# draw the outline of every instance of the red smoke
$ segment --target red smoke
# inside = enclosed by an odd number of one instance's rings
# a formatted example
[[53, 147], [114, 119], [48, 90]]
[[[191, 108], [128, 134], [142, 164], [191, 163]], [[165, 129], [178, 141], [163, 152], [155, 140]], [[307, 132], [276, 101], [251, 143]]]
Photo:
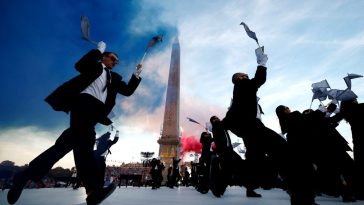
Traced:
[[201, 153], [202, 149], [202, 145], [199, 141], [199, 138], [192, 136], [187, 136], [183, 133], [182, 132], [181, 141], [181, 145], [180, 147], [182, 150], [180, 154], [180, 155], [184, 155], [186, 151], [187, 152], [191, 152], [192, 151], [196, 153]]

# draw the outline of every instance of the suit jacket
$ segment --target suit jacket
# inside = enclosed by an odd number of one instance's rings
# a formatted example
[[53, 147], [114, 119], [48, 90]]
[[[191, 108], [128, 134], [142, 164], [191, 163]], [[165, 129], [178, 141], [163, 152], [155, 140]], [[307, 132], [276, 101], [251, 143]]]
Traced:
[[352, 137], [354, 148], [354, 150], [358, 150], [355, 152], [359, 153], [359, 150], [362, 151], [364, 146], [364, 128], [363, 124], [364, 108], [364, 103], [360, 103], [358, 104], [351, 105], [351, 107], [346, 111], [344, 115], [344, 119], [349, 123], [351, 127]]
[[233, 152], [233, 148], [231, 143], [231, 139], [228, 133], [225, 129], [222, 121], [217, 121], [219, 122], [214, 122], [212, 126], [213, 140], [215, 142], [216, 146], [216, 153], [221, 156], [230, 156], [231, 152]]
[[223, 120], [229, 127], [235, 123], [238, 127], [244, 124], [241, 122], [248, 123], [254, 123], [256, 118], [257, 112], [257, 92], [260, 86], [264, 84], [266, 80], [266, 67], [258, 66], [254, 78], [242, 80], [238, 82], [234, 85], [233, 98], [232, 103], [228, 111], [224, 120]]
[[[97, 144], [96, 148], [95, 153], [94, 153], [96, 157], [98, 157], [102, 155], [107, 151], [109, 152], [107, 153], [111, 153], [109, 149], [110, 149], [112, 145], [113, 145], [118, 142], [119, 137], [114, 137], [114, 139], [113, 140], [109, 139], [109, 137], [110, 133], [108, 131], [107, 133], [101, 136], [100, 138], [96, 139]], [[106, 158], [106, 155], [105, 156]]]
[[[66, 82], [60, 86], [47, 97], [46, 96], [45, 100], [54, 110], [59, 111], [63, 111], [67, 113], [71, 110], [72, 104], [79, 94], [85, 89], [96, 79], [102, 74], [103, 70], [102, 65], [100, 61], [102, 57], [102, 53], [98, 49], [93, 49], [81, 58], [75, 65], [76, 69], [80, 74], [70, 80]], [[100, 119], [100, 123], [107, 125], [111, 125], [112, 121], [106, 117], [111, 111], [115, 104], [116, 97], [117, 93], [121, 94], [125, 96], [130, 96], [135, 91], [139, 84], [142, 78], [138, 78], [133, 75], [132, 76], [128, 83], [124, 82], [119, 74], [111, 71], [111, 84], [106, 91], [108, 92], [103, 113], [104, 113], [104, 118]]]

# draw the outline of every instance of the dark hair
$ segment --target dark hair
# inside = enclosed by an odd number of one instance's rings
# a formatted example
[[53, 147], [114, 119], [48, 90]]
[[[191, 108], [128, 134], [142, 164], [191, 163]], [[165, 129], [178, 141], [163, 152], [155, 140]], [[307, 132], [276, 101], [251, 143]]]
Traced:
[[302, 114], [309, 114], [315, 111], [312, 109], [307, 109], [303, 111]]
[[328, 111], [331, 112], [335, 111], [337, 107], [337, 105], [333, 103], [330, 103], [327, 108]]
[[112, 52], [105, 52], [102, 54], [102, 58], [103, 57], [109, 56], [109, 54], [114, 54], [117, 58], [118, 56], [116, 53]]
[[287, 133], [286, 124], [288, 120], [287, 115], [287, 113], [285, 111], [287, 107], [283, 105], [279, 105], [276, 109], [275, 111], [277, 116], [279, 120], [280, 128], [281, 126], [281, 131], [283, 134]]
[[236, 82], [235, 77], [236, 79], [236, 76], [240, 73], [234, 73], [232, 76], [232, 83], [235, 84]]
[[211, 140], [208, 140], [212, 138], [210, 133], [206, 132], [202, 132], [200, 138], [200, 143], [203, 144], [207, 143]]
[[235, 84], [239, 81], [238, 77], [240, 76], [244, 76], [248, 77], [249, 76], [245, 73], [237, 72], [238, 73], [234, 73], [232, 76], [232, 83]]
[[275, 111], [277, 116], [279, 117], [277, 118], [283, 117], [281, 116], [285, 115], [286, 106], [282, 105], [279, 105], [276, 109]]
[[217, 116], [213, 116], [210, 118], [210, 122], [213, 123], [213, 121], [217, 120], [221, 121], [220, 120]]

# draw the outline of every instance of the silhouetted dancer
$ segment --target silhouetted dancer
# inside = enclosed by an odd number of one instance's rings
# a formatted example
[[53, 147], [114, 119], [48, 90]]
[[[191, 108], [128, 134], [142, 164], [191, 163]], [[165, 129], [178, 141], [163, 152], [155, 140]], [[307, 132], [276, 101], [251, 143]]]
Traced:
[[306, 115], [302, 114], [298, 111], [291, 112], [289, 108], [283, 105], [281, 105], [276, 108], [276, 113], [278, 117], [282, 133], [286, 135], [288, 146], [288, 153], [289, 174], [287, 178], [288, 187], [288, 191], [290, 195], [291, 205], [311, 205], [315, 204], [314, 180], [315, 172], [313, 162], [313, 157], [311, 152], [307, 150], [312, 142], [312, 134], [307, 127], [308, 119]]
[[[307, 120], [307, 130], [310, 131], [309, 135], [311, 140], [307, 149], [312, 153], [313, 161], [317, 168], [318, 187], [320, 192], [333, 196], [342, 196], [343, 202], [350, 202], [355, 201], [353, 186], [353, 181], [354, 161], [347, 152], [351, 150], [347, 142], [335, 128], [340, 120], [342, 119], [342, 115], [339, 113], [331, 117], [321, 109], [320, 109], [306, 113], [305, 117]], [[330, 105], [330, 110], [334, 109], [335, 106]]]
[[160, 188], [161, 184], [161, 183], [163, 180], [162, 171], [164, 170], [164, 166], [159, 159], [153, 158], [150, 163], [151, 167], [150, 173], [152, 180], [152, 189], [155, 189]]
[[[287, 176], [286, 159], [286, 141], [278, 134], [265, 126], [257, 116], [257, 109], [258, 105], [257, 96], [258, 89], [265, 83], [266, 79], [267, 68], [265, 66], [268, 59], [267, 55], [263, 53], [262, 48], [260, 47], [256, 49], [256, 53], [258, 66], [254, 77], [250, 79], [246, 73], [235, 73], [232, 77], [232, 81], [234, 85], [233, 96], [231, 105], [224, 119], [223, 118], [224, 127], [232, 132], [237, 136], [243, 139], [246, 150], [246, 166], [251, 169], [249, 179], [251, 182], [251, 187], [261, 185], [260, 179], [263, 174], [263, 169], [262, 165], [267, 155], [273, 160], [277, 167], [283, 179]], [[250, 189], [247, 189], [246, 195], [249, 197], [257, 197], [259, 195]]]
[[211, 162], [210, 175], [210, 179], [213, 179], [210, 183], [210, 187], [212, 191], [215, 196], [219, 197], [223, 195], [227, 186], [230, 185], [244, 185], [247, 189], [247, 193], [249, 193], [249, 197], [261, 197], [260, 194], [255, 193], [254, 189], [259, 187], [258, 185], [254, 186], [253, 183], [246, 183], [247, 176], [245, 174], [250, 167], [244, 167], [244, 161], [233, 149], [230, 137], [227, 131], [223, 126], [223, 124], [220, 119], [216, 116], [212, 116], [210, 120], [212, 127], [213, 138], [215, 145], [215, 156], [213, 156]]
[[364, 103], [358, 103], [356, 99], [342, 101], [340, 107], [340, 112], [343, 116], [346, 121], [350, 123], [353, 143], [354, 165], [354, 187], [355, 195], [357, 200], [364, 200], [364, 141], [364, 127], [363, 123], [364, 111]]
[[211, 145], [213, 141], [211, 134], [208, 132], [204, 131], [203, 133], [202, 131], [200, 138], [200, 142], [202, 145], [202, 149], [200, 158], [198, 163], [191, 163], [192, 167], [191, 174], [191, 181], [195, 183], [196, 190], [205, 195], [209, 190], [209, 175], [211, 158], [212, 154]]
[[167, 183], [169, 188], [174, 188], [174, 186], [178, 187], [178, 183], [180, 179], [179, 165], [178, 165], [181, 160], [182, 159], [177, 159], [173, 158], [172, 165], [168, 170], [168, 181]]
[[113, 140], [110, 139], [111, 133], [109, 132], [107, 132], [101, 136], [97, 139], [96, 140], [96, 149], [94, 153], [99, 170], [99, 177], [100, 183], [104, 184], [104, 180], [106, 165], [106, 158], [108, 154], [111, 154], [110, 150], [111, 146], [118, 142], [119, 136], [119, 131], [117, 130]]

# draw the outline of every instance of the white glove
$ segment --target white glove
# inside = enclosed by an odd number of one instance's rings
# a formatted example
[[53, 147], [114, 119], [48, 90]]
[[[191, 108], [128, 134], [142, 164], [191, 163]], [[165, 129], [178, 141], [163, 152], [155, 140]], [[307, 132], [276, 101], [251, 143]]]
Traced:
[[119, 137], [119, 131], [117, 129], [115, 136], [115, 137]]
[[104, 53], [106, 48], [106, 43], [102, 41], [100, 41], [97, 45], [97, 49], [102, 53]]
[[139, 76], [142, 70], [142, 64], [137, 64], [136, 69], [134, 72], [134, 75], [139, 78]]
[[255, 50], [256, 58], [257, 56], [257, 61], [258, 65], [265, 66], [268, 59], [268, 57], [265, 53], [264, 55], [264, 46], [258, 48]]

